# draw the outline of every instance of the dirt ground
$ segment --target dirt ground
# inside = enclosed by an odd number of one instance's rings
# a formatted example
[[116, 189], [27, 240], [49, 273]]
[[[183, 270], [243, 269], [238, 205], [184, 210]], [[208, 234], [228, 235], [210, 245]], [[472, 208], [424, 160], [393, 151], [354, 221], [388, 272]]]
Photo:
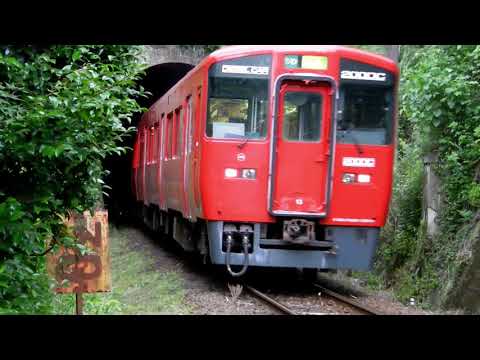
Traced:
[[[119, 229], [111, 228], [112, 252], [112, 263], [115, 268], [115, 258], [119, 253], [127, 259], [133, 256], [140, 256], [148, 260], [148, 266], [143, 266], [141, 276], [147, 276], [146, 283], [153, 284], [143, 287], [134, 285], [139, 274], [133, 276], [130, 284], [122, 280], [130, 275], [125, 273], [124, 265], [116, 265], [122, 267], [124, 274], [117, 277], [117, 283], [124, 282], [117, 287], [117, 292], [122, 300], [133, 304], [127, 313], [182, 314], [212, 315], [216, 314], [227, 315], [271, 315], [279, 313], [251, 295], [246, 289], [242, 288], [226, 275], [224, 268], [203, 265], [200, 260], [186, 254], [172, 241], [167, 241], [137, 226], [126, 226]], [[294, 269], [251, 269], [244, 281], [290, 308], [298, 314], [325, 315], [330, 314], [349, 315], [360, 314], [360, 311], [331, 298], [312, 286], [306, 286], [299, 271]], [[415, 314], [434, 314], [419, 309], [414, 306], [406, 306], [394, 300], [389, 292], [372, 292], [358, 285], [354, 279], [337, 274], [322, 274], [319, 275], [319, 283], [355, 299], [384, 314], [404, 315]], [[167, 307], [164, 303], [156, 306], [151, 301], [163, 301], [153, 285], [169, 280], [179, 284], [173, 288], [160, 287], [171, 299]], [[135, 292], [130, 291], [132, 286], [136, 287]], [[117, 286], [114, 278], [113, 287]], [[133, 293], [130, 297], [125, 293]], [[162, 274], [169, 277], [161, 278]], [[234, 293], [240, 289], [240, 293]]]

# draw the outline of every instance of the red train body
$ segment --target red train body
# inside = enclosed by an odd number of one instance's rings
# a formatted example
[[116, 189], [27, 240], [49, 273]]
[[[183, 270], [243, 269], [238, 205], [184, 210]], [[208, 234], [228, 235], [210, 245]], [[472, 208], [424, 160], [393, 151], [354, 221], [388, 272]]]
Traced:
[[284, 267], [369, 269], [377, 243], [379, 230], [385, 224], [391, 193], [395, 146], [398, 69], [394, 62], [386, 58], [358, 50], [335, 46], [232, 46], [223, 48], [209, 55], [153, 105], [140, 121], [135, 145], [132, 179], [133, 190], [147, 224], [172, 236], [186, 249], [210, 255], [211, 261], [218, 264]]

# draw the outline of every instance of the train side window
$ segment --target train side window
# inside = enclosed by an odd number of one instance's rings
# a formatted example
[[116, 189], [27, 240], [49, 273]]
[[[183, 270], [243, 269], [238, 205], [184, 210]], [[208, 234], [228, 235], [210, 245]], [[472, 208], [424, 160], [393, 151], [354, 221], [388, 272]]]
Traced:
[[183, 130], [184, 126], [183, 125], [183, 116], [184, 112], [182, 107], [177, 112], [176, 133], [176, 149], [175, 147], [176, 152], [175, 153], [177, 157], [181, 157], [182, 153], [183, 139]]
[[149, 129], [149, 160], [150, 164], [153, 164], [154, 162], [154, 151], [156, 139], [155, 138], [155, 127], [153, 126], [152, 125]]
[[173, 130], [173, 113], [171, 113], [167, 115], [167, 128], [166, 147], [166, 156], [167, 160], [172, 158]]
[[158, 158], [158, 152], [159, 132], [159, 123], [155, 123], [154, 126], [153, 133], [154, 131], [153, 137], [152, 156], [152, 162], [155, 163], [157, 162]]
[[139, 129], [139, 138], [140, 136], [139, 143], [139, 161], [138, 163], [139, 167], [143, 167], [145, 164], [145, 132], [143, 128]]
[[286, 92], [283, 107], [284, 112], [283, 117], [283, 138], [290, 141], [315, 142], [320, 140], [322, 116], [322, 96], [316, 93], [302, 92]]
[[164, 144], [166, 140], [165, 127], [165, 122], [164, 124], [165, 119], [165, 115], [166, 114], [162, 113], [159, 126], [159, 147], [160, 157], [160, 161], [163, 161], [165, 157], [165, 151]]
[[188, 128], [188, 134], [186, 134], [186, 138], [187, 144], [186, 150], [187, 154], [190, 154], [192, 149], [192, 141], [193, 127], [194, 125], [192, 119], [193, 121], [193, 109], [192, 98], [190, 95], [187, 99], [187, 110], [186, 121]]
[[140, 135], [138, 135], [136, 141], [134, 145], [133, 166], [133, 168], [137, 169], [139, 167], [140, 155], [139, 149], [140, 143]]
[[200, 134], [200, 126], [202, 119], [202, 115], [200, 109], [201, 109], [202, 99], [202, 88], [200, 87], [199, 86], [196, 102], [193, 106], [194, 116], [196, 120], [194, 121], [195, 125], [194, 137], [194, 141], [198, 141]]
[[172, 158], [176, 158], [176, 144], [177, 140], [178, 124], [178, 110], [175, 110], [174, 113], [173, 122], [173, 126], [171, 139], [172, 141], [171, 152]]
[[150, 163], [150, 153], [151, 139], [149, 127], [146, 127], [145, 130], [145, 135], [146, 133], [145, 139], [145, 143], [146, 143], [145, 147], [146, 151], [146, 165], [149, 165]]

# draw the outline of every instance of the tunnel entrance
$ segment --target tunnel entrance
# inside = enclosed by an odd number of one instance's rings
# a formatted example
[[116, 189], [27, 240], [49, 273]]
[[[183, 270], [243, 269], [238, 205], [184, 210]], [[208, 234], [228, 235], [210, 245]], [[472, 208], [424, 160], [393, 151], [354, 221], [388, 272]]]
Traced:
[[[134, 215], [135, 203], [132, 190], [131, 177], [131, 167], [133, 156], [133, 149], [136, 133], [124, 138], [123, 144], [119, 145], [128, 147], [127, 153], [120, 156], [115, 154], [107, 157], [103, 162], [103, 168], [109, 171], [104, 180], [106, 185], [110, 187], [104, 190], [108, 195], [103, 195], [104, 205], [109, 213], [109, 221], [117, 226], [121, 224], [132, 221]], [[165, 63], [150, 67], [146, 70], [145, 75], [139, 82], [137, 86], [141, 86], [152, 94], [147, 98], [140, 98], [135, 100], [144, 108], [148, 108], [188, 73], [195, 66], [184, 63]], [[136, 127], [142, 115], [141, 113], [135, 113], [132, 118], [132, 126]]]

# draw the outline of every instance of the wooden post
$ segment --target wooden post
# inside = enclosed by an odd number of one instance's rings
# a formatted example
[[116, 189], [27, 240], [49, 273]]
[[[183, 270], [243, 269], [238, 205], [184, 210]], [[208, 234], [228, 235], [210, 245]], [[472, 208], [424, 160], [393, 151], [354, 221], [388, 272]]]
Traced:
[[76, 299], [76, 315], [83, 315], [83, 294], [80, 289], [80, 291], [79, 291], [75, 293]]
[[[96, 211], [93, 217], [87, 210], [83, 215], [75, 213], [64, 221], [70, 232], [76, 237], [78, 242], [94, 252], [91, 254], [82, 256], [79, 251], [69, 248], [61, 247], [57, 252], [47, 254], [47, 268], [50, 275], [56, 279], [57, 283], [56, 293], [75, 293], [75, 307], [74, 314], [83, 315], [83, 310], [84, 304], [83, 293], [106, 292], [111, 290], [110, 266], [108, 236], [108, 213], [105, 211]], [[66, 279], [68, 282], [68, 286], [62, 286]]]

